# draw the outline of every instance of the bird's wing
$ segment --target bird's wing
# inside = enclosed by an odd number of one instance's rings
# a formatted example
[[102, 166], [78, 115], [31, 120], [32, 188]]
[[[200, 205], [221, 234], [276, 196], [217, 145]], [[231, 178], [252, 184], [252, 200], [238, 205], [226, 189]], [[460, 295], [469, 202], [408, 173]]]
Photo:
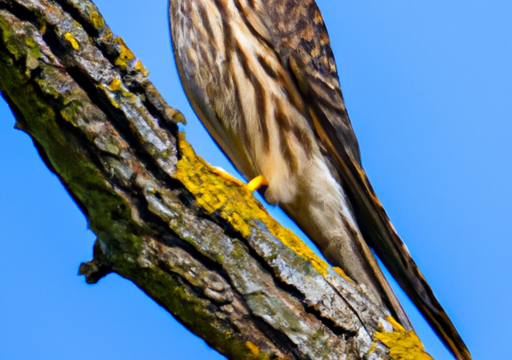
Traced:
[[[436, 298], [427, 282], [422, 275], [404, 243], [395, 230], [373, 189], [361, 164], [359, 158], [354, 157], [354, 150], [344, 142], [346, 136], [340, 135], [337, 129], [349, 123], [346, 111], [336, 114], [331, 106], [317, 102], [318, 96], [312, 84], [321, 82], [316, 77], [315, 71], [309, 73], [310, 68], [292, 65], [291, 68], [299, 84], [309, 91], [304, 94], [307, 104], [311, 111], [312, 123], [315, 133], [324, 145], [330, 157], [335, 164], [353, 208], [359, 227], [365, 240], [374, 251], [392, 275], [423, 315], [438, 335], [458, 359], [469, 360], [471, 356], [464, 343], [448, 316]], [[299, 64], [300, 60], [291, 58], [291, 63]]]
[[267, 24], [252, 22], [251, 26], [279, 56], [283, 65], [288, 68], [310, 113], [311, 126], [323, 145], [323, 150], [334, 162], [348, 195], [360, 228], [366, 241], [424, 316], [441, 339], [458, 359], [469, 360], [471, 356], [459, 334], [434, 295], [430, 287], [422, 275], [403, 242], [396, 232], [374, 191], [361, 165], [359, 149], [341, 94], [337, 72], [327, 32], [321, 15], [313, 0], [297, 1], [281, 1], [267, 0], [268, 4], [266, 17], [258, 17], [269, 19]]

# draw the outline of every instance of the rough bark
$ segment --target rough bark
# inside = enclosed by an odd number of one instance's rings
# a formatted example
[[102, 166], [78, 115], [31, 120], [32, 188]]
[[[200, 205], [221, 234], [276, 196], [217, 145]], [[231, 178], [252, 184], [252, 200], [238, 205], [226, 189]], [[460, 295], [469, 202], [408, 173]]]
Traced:
[[80, 266], [80, 271], [91, 284], [113, 271], [129, 279], [192, 331], [206, 340], [211, 346], [232, 359], [419, 359], [428, 358], [415, 334], [404, 330], [389, 317], [387, 311], [374, 305], [339, 269], [332, 268], [317, 257], [296, 236], [273, 220], [242, 184], [221, 176], [194, 153], [178, 130], [177, 123], [184, 120], [179, 111], [169, 107], [147, 78], [147, 71], [119, 37], [114, 37], [95, 5], [87, 0], [0, 0], [0, 89], [17, 119], [17, 127], [30, 135], [47, 165], [60, 179], [88, 219], [90, 228], [97, 234], [93, 260]]

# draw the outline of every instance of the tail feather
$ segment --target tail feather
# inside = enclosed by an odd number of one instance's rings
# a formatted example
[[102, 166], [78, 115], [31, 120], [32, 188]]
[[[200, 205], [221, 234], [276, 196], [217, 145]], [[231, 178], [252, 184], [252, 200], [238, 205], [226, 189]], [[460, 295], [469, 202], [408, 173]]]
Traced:
[[344, 163], [347, 168], [343, 172], [349, 175], [344, 177], [348, 188], [358, 223], [363, 224], [361, 230], [365, 239], [391, 274], [423, 315], [440, 338], [458, 360], [471, 360], [471, 356], [464, 342], [423, 276], [411, 256], [406, 246], [396, 232], [380, 202], [374, 192], [363, 170], [354, 160], [348, 164]]
[[[373, 249], [381, 261], [422, 314], [445, 345], [458, 360], [471, 360], [472, 358], [464, 342], [446, 313], [436, 298], [433, 292], [416, 265], [404, 243], [396, 232], [360, 164], [343, 145], [342, 139], [338, 138], [336, 130], [328, 120], [320, 122], [314, 118], [314, 126], [318, 136], [327, 147], [335, 163], [354, 212], [361, 231], [369, 247]], [[402, 310], [392, 304], [392, 311], [396, 312]], [[377, 269], [373, 272], [377, 274]]]

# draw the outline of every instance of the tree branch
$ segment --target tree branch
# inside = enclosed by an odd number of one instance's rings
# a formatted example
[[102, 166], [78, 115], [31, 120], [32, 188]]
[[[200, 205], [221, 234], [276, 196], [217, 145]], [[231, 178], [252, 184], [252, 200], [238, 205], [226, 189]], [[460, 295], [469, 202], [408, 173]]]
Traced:
[[332, 268], [319, 258], [292, 233], [273, 220], [242, 184], [219, 174], [194, 153], [178, 130], [177, 122], [185, 122], [180, 112], [168, 106], [147, 78], [147, 71], [119, 37], [114, 37], [94, 4], [85, 0], [0, 0], [0, 89], [16, 117], [17, 127], [30, 135], [48, 167], [56, 174], [84, 213], [97, 237], [93, 260], [80, 266], [80, 272], [93, 284], [112, 271], [130, 280], [192, 331], [206, 340], [211, 346], [232, 359], [400, 359], [403, 353], [427, 356], [414, 333], [405, 331], [389, 317], [387, 310], [374, 305], [339, 269]]

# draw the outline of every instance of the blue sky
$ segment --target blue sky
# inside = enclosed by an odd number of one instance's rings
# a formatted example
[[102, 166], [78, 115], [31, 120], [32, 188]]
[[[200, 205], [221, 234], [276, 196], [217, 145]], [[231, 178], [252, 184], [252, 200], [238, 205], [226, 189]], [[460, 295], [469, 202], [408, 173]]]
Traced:
[[[349, 1], [317, 0], [326, 20], [337, 62], [344, 96], [362, 150], [363, 164], [376, 190], [395, 225], [439, 299], [453, 320], [476, 359], [504, 359], [509, 336], [512, 261], [511, 233], [512, 123], [512, 4], [509, 0], [482, 1]], [[90, 260], [94, 235], [88, 230], [85, 219], [59, 182], [43, 165], [27, 135], [13, 129], [14, 120], [5, 102], [0, 99], [0, 265], [0, 360], [59, 359], [221, 359], [220, 355], [209, 349], [130, 282], [115, 275], [109, 276], [96, 285], [90, 287], [76, 273], [80, 262]], [[191, 111], [179, 84], [171, 54], [167, 23], [167, 3], [162, 0], [153, 0], [143, 3], [133, 0], [97, 0], [97, 4], [115, 33], [122, 36], [150, 72], [150, 78], [171, 105], [181, 110], [188, 119], [187, 136], [197, 151], [211, 163], [232, 171]], [[405, 307], [428, 351], [438, 360], [452, 358], [411, 305], [404, 300]], [[294, 227], [284, 219], [285, 226]]]

